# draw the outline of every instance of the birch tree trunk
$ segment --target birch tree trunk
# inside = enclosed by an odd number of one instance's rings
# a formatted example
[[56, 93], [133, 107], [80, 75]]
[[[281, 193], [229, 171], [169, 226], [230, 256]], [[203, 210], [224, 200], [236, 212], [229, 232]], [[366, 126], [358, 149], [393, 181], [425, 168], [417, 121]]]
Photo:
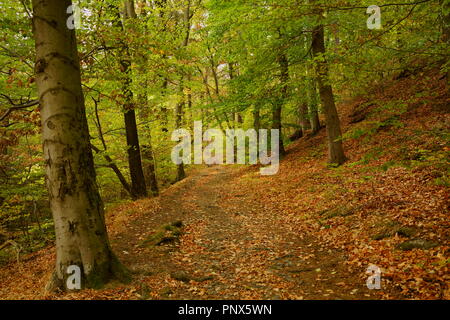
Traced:
[[33, 29], [36, 51], [36, 62], [35, 69], [41, 112], [43, 143], [43, 150], [46, 166], [46, 180], [56, 235], [56, 268], [46, 289], [51, 290], [59, 289], [66, 290], [67, 270], [69, 266], [76, 265], [81, 269], [81, 287], [98, 288], [113, 278], [126, 279], [126, 272], [112, 252], [109, 243], [104, 218], [104, 207], [98, 190], [90, 142], [83, 95], [81, 87], [80, 68], [77, 51], [75, 30], [69, 30], [66, 24], [67, 15], [66, 10], [71, 4], [71, 0], [33, 0]]

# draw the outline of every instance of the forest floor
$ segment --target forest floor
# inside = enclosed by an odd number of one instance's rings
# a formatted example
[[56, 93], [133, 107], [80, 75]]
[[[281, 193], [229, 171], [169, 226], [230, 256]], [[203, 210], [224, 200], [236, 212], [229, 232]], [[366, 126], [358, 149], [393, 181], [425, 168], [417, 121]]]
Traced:
[[[450, 245], [448, 158], [450, 149], [448, 138], [450, 125], [449, 110], [450, 100], [445, 80], [436, 75], [411, 77], [388, 84], [365, 97], [354, 99], [339, 107], [345, 135], [344, 146], [349, 159], [344, 166], [333, 168], [326, 165], [327, 153], [325, 130], [292, 143], [277, 175], [264, 177], [259, 174], [258, 166], [220, 166], [191, 168], [187, 179], [168, 188], [157, 198], [124, 203], [108, 210], [106, 217], [112, 248], [123, 264], [132, 272], [133, 280], [128, 284], [112, 283], [102, 290], [88, 290], [72, 293], [47, 294], [44, 289], [54, 266], [54, 246], [24, 256], [0, 269], [0, 299], [450, 299]], [[369, 290], [366, 285], [367, 267], [374, 264], [382, 270], [381, 290]]]
[[[381, 297], [378, 291], [367, 290], [364, 269], [359, 270], [362, 276], [350, 272], [344, 263], [346, 259], [343, 251], [325, 247], [312, 234], [296, 232], [292, 225], [286, 223], [279, 213], [267, 208], [250, 196], [251, 190], [246, 191], [236, 187], [242, 171], [232, 167], [215, 166], [196, 170], [189, 178], [165, 191], [158, 200], [143, 200], [123, 206], [116, 216], [111, 214], [109, 224], [112, 246], [122, 262], [133, 274], [133, 282], [126, 286], [114, 284], [109, 288], [98, 291], [89, 290], [74, 294], [48, 295], [42, 290], [46, 279], [38, 276], [51, 272], [53, 249], [44, 250], [17, 264], [11, 265], [10, 274], [2, 273], [0, 296], [11, 298], [38, 298], [139, 299], [371, 299]], [[171, 232], [167, 231], [164, 238], [155, 237], [160, 229], [178, 221], [182, 222], [179, 238], [170, 236]], [[18, 286], [17, 277], [20, 273], [24, 274], [23, 281], [40, 279], [38, 285]], [[36, 259], [49, 260], [44, 264], [36, 263]], [[159, 239], [163, 243], [156, 244]]]

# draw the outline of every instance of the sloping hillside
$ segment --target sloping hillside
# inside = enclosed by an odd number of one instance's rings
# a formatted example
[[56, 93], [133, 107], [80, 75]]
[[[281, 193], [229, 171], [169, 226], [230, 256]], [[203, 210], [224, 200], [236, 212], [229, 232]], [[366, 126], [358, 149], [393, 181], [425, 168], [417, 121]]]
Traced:
[[[434, 72], [391, 81], [367, 96], [353, 99], [339, 107], [345, 132], [345, 148], [349, 161], [338, 169], [326, 165], [326, 134], [324, 128], [317, 135], [304, 137], [291, 145], [277, 175], [266, 177], [259, 176], [258, 167], [220, 167], [192, 169], [187, 179], [165, 190], [159, 198], [126, 203], [109, 210], [107, 220], [113, 248], [121, 260], [134, 274], [131, 284], [113, 284], [102, 290], [50, 295], [43, 290], [51, 273], [54, 254], [53, 246], [25, 257], [0, 269], [0, 294], [1, 298], [98, 299], [388, 299], [398, 298], [417, 299], [449, 299], [449, 152], [450, 102], [446, 80]], [[380, 290], [367, 290], [367, 267], [372, 264], [382, 269], [382, 285]]]
[[392, 290], [385, 293], [383, 298], [391, 298], [397, 295], [406, 298], [449, 298], [449, 208], [449, 155], [450, 103], [447, 80], [435, 71], [387, 82], [384, 87], [340, 106], [341, 118], [344, 126], [345, 146], [348, 162], [340, 168], [326, 168], [325, 130], [315, 137], [304, 138], [293, 145], [282, 164], [279, 175], [262, 179], [252, 172], [247, 171], [238, 187], [250, 189], [255, 198], [266, 203], [268, 208], [279, 211], [297, 234], [312, 232], [323, 242], [334, 248], [346, 251], [348, 268], [362, 277], [367, 277], [363, 272], [370, 263], [383, 269], [383, 279]]

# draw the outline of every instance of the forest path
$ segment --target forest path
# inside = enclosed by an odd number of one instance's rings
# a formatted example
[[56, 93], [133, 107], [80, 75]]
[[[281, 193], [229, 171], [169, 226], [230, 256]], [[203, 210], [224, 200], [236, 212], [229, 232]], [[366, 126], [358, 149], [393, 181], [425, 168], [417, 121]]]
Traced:
[[[312, 236], [295, 234], [278, 218], [281, 213], [266, 210], [263, 203], [256, 203], [247, 197], [253, 190], [235, 190], [233, 181], [239, 177], [238, 170], [223, 165], [198, 170], [185, 180], [165, 191], [160, 198], [160, 208], [157, 213], [141, 217], [129, 223], [126, 231], [112, 238], [113, 247], [125, 265], [135, 273], [134, 281], [140, 284], [138, 295], [143, 298], [182, 299], [377, 299], [377, 292], [368, 290], [360, 275], [348, 274], [344, 255], [340, 252], [322, 247]], [[142, 246], [143, 241], [164, 225], [179, 220], [183, 221], [183, 232], [178, 243], [155, 246]]]

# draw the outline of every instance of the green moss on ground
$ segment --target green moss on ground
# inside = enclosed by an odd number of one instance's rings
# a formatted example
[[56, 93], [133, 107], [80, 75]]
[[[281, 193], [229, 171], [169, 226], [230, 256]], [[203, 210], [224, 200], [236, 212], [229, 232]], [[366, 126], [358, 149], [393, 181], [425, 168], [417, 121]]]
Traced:
[[182, 233], [183, 223], [180, 221], [175, 221], [175, 222], [168, 224], [162, 226], [140, 244], [145, 247], [160, 246], [166, 244], [172, 244], [178, 241]]

